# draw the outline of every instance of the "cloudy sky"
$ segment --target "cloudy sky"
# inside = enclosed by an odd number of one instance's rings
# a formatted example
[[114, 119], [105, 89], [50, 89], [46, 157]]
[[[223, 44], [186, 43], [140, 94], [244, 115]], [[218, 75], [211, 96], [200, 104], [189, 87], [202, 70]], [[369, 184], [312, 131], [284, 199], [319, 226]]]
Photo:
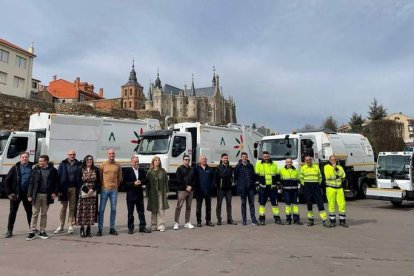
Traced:
[[191, 84], [191, 75], [194, 74], [196, 87], [211, 86], [212, 66], [216, 67], [225, 96], [234, 96], [236, 103], [239, 123], [264, 125], [282, 132], [310, 124], [319, 126], [330, 114], [340, 123], [346, 123], [354, 111], [366, 116], [368, 106], [374, 97], [391, 112], [401, 112], [414, 116], [414, 2], [391, 0], [343, 0], [264, 1], [218, 0], [163, 0], [142, 1], [134, 0], [57, 1], [47, 0], [2, 0], [2, 13], [0, 19], [0, 37], [27, 49], [33, 40], [37, 56], [34, 66], [34, 77], [47, 84], [54, 75], [72, 81], [77, 77], [94, 84], [96, 90], [103, 86], [106, 98], [119, 97], [121, 87], [128, 79], [133, 57], [139, 81], [147, 92], [149, 81], [154, 80], [159, 67], [162, 82], [181, 87]]

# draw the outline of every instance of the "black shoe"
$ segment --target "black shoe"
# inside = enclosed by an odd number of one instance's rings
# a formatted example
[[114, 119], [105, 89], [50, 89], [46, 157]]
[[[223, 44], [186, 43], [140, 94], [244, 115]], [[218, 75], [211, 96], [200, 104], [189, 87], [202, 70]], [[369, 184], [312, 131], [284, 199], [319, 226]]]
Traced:
[[98, 229], [96, 237], [97, 236], [99, 237], [102, 236], [102, 230], [100, 229]]
[[265, 225], [265, 216], [259, 216], [259, 219], [260, 225]]
[[332, 227], [336, 227], [336, 221], [330, 221], [331, 228]]
[[118, 232], [113, 228], [111, 228], [109, 234], [112, 235], [117, 236], [118, 234]]
[[222, 224], [221, 220], [218, 220], [217, 223], [217, 225], [222, 225]]
[[214, 227], [214, 224], [210, 221], [208, 222], [206, 222], [206, 226]]
[[5, 234], [5, 238], [9, 238], [13, 237], [12, 230], [8, 230], [6, 236]]
[[308, 226], [313, 226], [314, 224], [314, 220], [308, 220], [307, 225]]
[[349, 225], [344, 221], [340, 221], [340, 226], [347, 228], [349, 228]]
[[286, 225], [291, 225], [292, 222], [290, 220], [286, 220]]
[[252, 225], [259, 226], [260, 226], [260, 224], [257, 220], [253, 220], [255, 221], [252, 221]]
[[202, 227], [202, 224], [201, 223], [197, 223], [197, 227]]
[[86, 237], [84, 228], [82, 228], [84, 227], [80, 228], [80, 236], [81, 238], [85, 238]]
[[284, 223], [283, 222], [279, 216], [275, 216], [274, 219], [275, 224], [284, 225]]
[[91, 227], [89, 226], [87, 226], [85, 236], [87, 237], [91, 237]]
[[30, 232], [27, 237], [26, 240], [26, 241], [30, 241], [35, 239], [36, 237], [36, 235], [34, 231], [32, 232]]
[[[133, 234], [134, 233], [133, 229], [129, 229], [128, 232], [128, 234]], [[140, 232], [141, 232], [141, 231], [140, 230]]]
[[141, 233], [151, 233], [151, 230], [146, 228], [140, 228], [139, 231]]
[[327, 221], [323, 221], [323, 227], [327, 228], [331, 228], [331, 223]]
[[49, 239], [49, 237], [45, 231], [43, 231], [39, 233], [39, 237], [42, 239]]
[[303, 223], [299, 220], [292, 222], [297, 225], [303, 225]]
[[227, 223], [227, 224], [236, 225], [238, 224], [235, 222], [231, 219], [232, 220], [228, 220]]

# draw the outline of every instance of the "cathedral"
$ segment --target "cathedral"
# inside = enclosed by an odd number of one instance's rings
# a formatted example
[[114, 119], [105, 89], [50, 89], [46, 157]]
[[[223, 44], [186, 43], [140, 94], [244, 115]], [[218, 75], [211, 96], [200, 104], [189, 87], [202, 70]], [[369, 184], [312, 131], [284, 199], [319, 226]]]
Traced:
[[194, 77], [190, 89], [185, 84], [183, 89], [167, 84], [162, 85], [158, 71], [157, 77], [154, 83], [150, 83], [146, 99], [143, 91], [143, 87], [138, 83], [135, 70], [133, 64], [129, 79], [127, 83], [121, 87], [121, 95], [123, 108], [136, 110], [140, 109], [153, 110], [158, 110], [163, 117], [168, 116], [180, 118], [189, 118], [189, 120], [220, 125], [237, 122], [236, 115], [236, 107], [232, 96], [225, 100], [220, 85], [219, 76], [213, 72], [212, 86], [207, 87], [195, 88]]

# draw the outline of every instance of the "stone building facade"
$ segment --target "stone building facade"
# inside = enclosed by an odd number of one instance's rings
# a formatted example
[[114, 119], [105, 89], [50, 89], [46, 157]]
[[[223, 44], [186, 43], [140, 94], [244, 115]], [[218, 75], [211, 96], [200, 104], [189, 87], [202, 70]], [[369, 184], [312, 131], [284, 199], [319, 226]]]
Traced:
[[146, 99], [143, 91], [143, 87], [138, 83], [136, 73], [134, 67], [134, 63], [133, 61], [132, 68], [128, 82], [121, 86], [121, 90], [122, 106], [124, 109], [128, 109], [135, 110], [145, 109], [145, 101]]
[[158, 110], [162, 116], [169, 116], [177, 118], [187, 118], [193, 121], [198, 121], [204, 123], [209, 123], [219, 125], [223, 125], [229, 123], [237, 123], [235, 102], [232, 97], [225, 99], [223, 95], [219, 80], [219, 76], [213, 73], [212, 86], [200, 88], [195, 88], [194, 79], [193, 77], [191, 87], [189, 90], [186, 85], [181, 89], [168, 84], [162, 85], [158, 71], [156, 81], [150, 84], [148, 95], [145, 105], [145, 110]]

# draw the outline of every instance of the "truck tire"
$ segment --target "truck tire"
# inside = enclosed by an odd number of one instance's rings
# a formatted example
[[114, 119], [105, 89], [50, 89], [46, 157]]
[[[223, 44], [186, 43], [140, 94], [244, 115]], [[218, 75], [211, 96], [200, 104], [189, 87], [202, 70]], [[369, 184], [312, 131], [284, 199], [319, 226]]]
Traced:
[[391, 203], [394, 207], [398, 208], [402, 206], [402, 201], [391, 201]]
[[366, 198], [367, 188], [368, 190], [368, 185], [366, 180], [362, 180], [360, 183], [358, 192], [358, 196], [360, 199], [364, 199]]

